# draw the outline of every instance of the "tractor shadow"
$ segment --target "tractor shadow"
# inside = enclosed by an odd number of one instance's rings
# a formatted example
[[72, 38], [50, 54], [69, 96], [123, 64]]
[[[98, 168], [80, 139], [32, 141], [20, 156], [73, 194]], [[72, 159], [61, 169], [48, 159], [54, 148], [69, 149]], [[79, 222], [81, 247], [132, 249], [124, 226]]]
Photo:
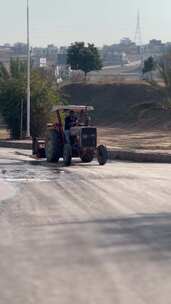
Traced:
[[[30, 160], [23, 160], [24, 163], [27, 163], [33, 166], [40, 166], [48, 168], [54, 169], [58, 168], [59, 170], [62, 169], [66, 169], [72, 167], [78, 167], [85, 168], [94, 167], [98, 167], [100, 166], [96, 158], [94, 158], [92, 162], [86, 163], [82, 162], [79, 158], [73, 158], [70, 166], [65, 166], [62, 159], [59, 160], [59, 162], [55, 162], [51, 163], [46, 161], [46, 158], [39, 159], [39, 158], [34, 157], [34, 156], [19, 152], [15, 153], [18, 155], [30, 157]], [[110, 164], [115, 162], [109, 159], [106, 164]], [[102, 165], [101, 167], [103, 167]]]
[[74, 167], [86, 168], [93, 167], [99, 167], [99, 165], [96, 160], [91, 161], [93, 162], [88, 163], [84, 163], [80, 161], [81, 160], [75, 158], [74, 160], [73, 158], [71, 165], [69, 166], [65, 166], [62, 160], [58, 161], [60, 162], [49, 163], [45, 160], [47, 159], [36, 160], [38, 159], [26, 161], [24, 161], [31, 165], [37, 167], [35, 166], [40, 166], [52, 169], [57, 168], [60, 170], [61, 169], [66, 169]]
[[[140, 214], [132, 217], [110, 218], [99, 218], [92, 220], [63, 221], [59, 222], [55, 217], [51, 223], [35, 224], [32, 227], [44, 230], [46, 226], [50, 226], [54, 233], [58, 234], [58, 230], [60, 227], [60, 237], [63, 244], [71, 245], [74, 249], [76, 256], [71, 257], [71, 264], [75, 263], [82, 264], [82, 255], [79, 253], [80, 245], [77, 238], [73, 238], [76, 234], [81, 239], [85, 239], [85, 243], [91, 234], [91, 244], [94, 250], [98, 251], [99, 254], [113, 263], [113, 261], [123, 262], [128, 261], [133, 265], [138, 261], [138, 263], [142, 261], [161, 262], [166, 264], [171, 261], [171, 212], [167, 213], [147, 214]], [[85, 262], [94, 264], [97, 261], [93, 259], [92, 262], [88, 260]], [[63, 259], [64, 265], [68, 261]]]

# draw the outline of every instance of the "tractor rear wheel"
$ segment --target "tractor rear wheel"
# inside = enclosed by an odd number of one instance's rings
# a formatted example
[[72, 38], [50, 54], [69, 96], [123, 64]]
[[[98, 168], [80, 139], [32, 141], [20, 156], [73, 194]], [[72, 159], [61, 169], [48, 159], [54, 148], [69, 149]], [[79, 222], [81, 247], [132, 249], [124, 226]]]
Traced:
[[100, 166], [105, 165], [108, 159], [108, 155], [107, 148], [105, 146], [101, 145], [97, 147], [97, 159], [99, 163]]
[[70, 144], [66, 144], [64, 145], [63, 154], [63, 158], [64, 164], [65, 166], [69, 166], [71, 165], [72, 155], [72, 148]]
[[46, 144], [46, 153], [47, 161], [50, 162], [58, 162], [61, 155], [61, 145], [60, 134], [55, 130], [49, 130], [47, 135]]

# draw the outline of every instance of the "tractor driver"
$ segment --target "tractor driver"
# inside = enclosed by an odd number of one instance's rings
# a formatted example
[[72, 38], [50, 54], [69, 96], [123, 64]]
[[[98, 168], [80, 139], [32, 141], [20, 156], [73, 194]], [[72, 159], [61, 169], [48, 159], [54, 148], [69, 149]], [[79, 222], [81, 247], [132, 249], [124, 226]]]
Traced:
[[88, 112], [83, 110], [81, 110], [80, 115], [78, 121], [79, 126], [88, 126], [90, 121], [90, 117], [88, 116]]
[[70, 144], [70, 130], [71, 128], [76, 126], [77, 124], [77, 119], [75, 115], [74, 111], [70, 110], [72, 111], [70, 111], [68, 116], [66, 116], [65, 121], [65, 138], [67, 143]]

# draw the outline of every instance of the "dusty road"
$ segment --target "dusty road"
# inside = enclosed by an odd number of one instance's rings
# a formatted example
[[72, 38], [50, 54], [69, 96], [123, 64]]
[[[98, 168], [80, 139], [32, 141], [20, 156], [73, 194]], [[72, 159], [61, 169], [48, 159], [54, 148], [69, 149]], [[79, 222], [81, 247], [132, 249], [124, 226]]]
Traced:
[[55, 165], [49, 167], [43, 162], [31, 161], [29, 157], [15, 155], [14, 151], [0, 148], [0, 304], [119, 304], [141, 304], [146, 303], [165, 304], [170, 303], [171, 277], [171, 165], [121, 163], [117, 162], [111, 163], [104, 167], [99, 167], [95, 162], [89, 165], [84, 165], [77, 163], [68, 169]]

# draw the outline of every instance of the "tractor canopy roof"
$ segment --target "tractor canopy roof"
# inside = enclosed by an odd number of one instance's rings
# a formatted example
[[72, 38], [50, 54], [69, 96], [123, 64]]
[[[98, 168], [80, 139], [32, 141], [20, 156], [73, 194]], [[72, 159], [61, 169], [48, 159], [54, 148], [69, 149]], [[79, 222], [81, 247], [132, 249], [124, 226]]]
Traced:
[[72, 111], [76, 112], [87, 111], [93, 111], [94, 109], [94, 107], [92, 106], [76, 105], [56, 105], [58, 106], [54, 106], [52, 110], [52, 112], [61, 111]]

